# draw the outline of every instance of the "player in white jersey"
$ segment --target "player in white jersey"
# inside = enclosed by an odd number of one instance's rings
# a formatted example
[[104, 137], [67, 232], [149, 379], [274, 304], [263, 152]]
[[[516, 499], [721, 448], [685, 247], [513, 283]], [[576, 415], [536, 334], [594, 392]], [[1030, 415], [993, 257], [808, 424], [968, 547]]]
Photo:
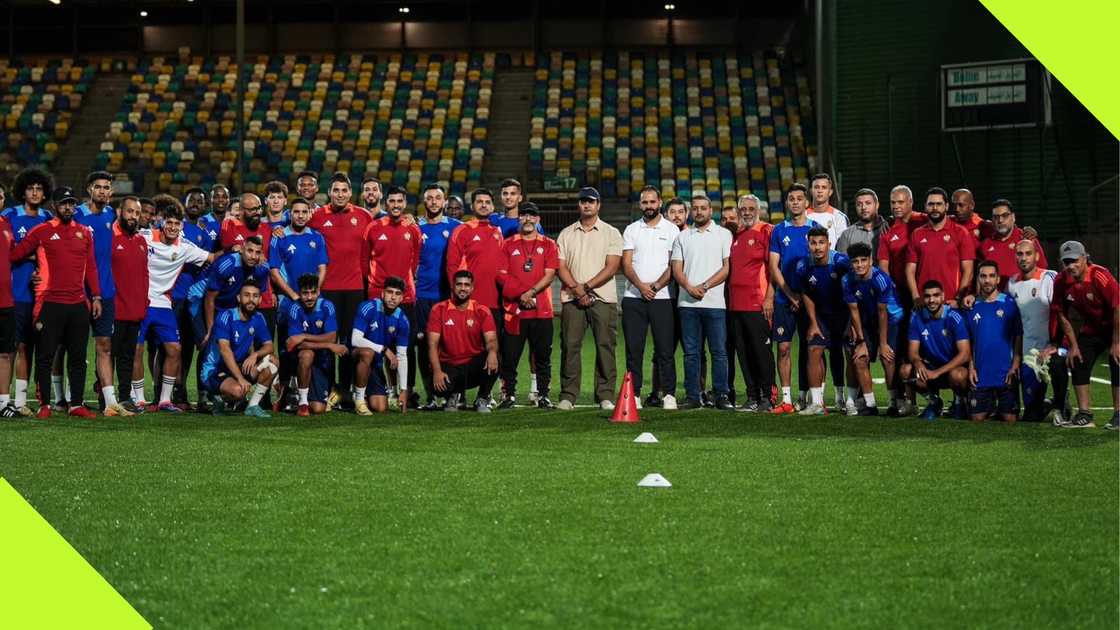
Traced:
[[819, 173], [813, 176], [810, 186], [812, 203], [810, 209], [806, 214], [809, 219], [826, 228], [829, 233], [830, 249], [835, 249], [835, 244], [839, 242], [841, 234], [849, 227], [849, 218], [842, 211], [830, 205], [833, 189], [831, 177], [825, 173]]
[[201, 265], [210, 262], [217, 256], [198, 247], [188, 240], [181, 238], [183, 211], [180, 205], [168, 205], [161, 210], [162, 229], [147, 231], [149, 279], [149, 305], [140, 329], [136, 355], [133, 367], [132, 394], [134, 401], [142, 400], [144, 391], [143, 346], [147, 340], [162, 345], [164, 356], [161, 387], [158, 407], [159, 411], [176, 412], [181, 411], [171, 403], [171, 395], [179, 372], [180, 340], [177, 321], [172, 305], [170, 294], [185, 264]]
[[[1014, 247], [1019, 273], [1010, 278], [1007, 293], [1015, 299], [1021, 315], [1023, 330], [1022, 351], [1024, 357], [1030, 356], [1032, 350], [1042, 351], [1050, 341], [1050, 309], [1057, 272], [1037, 267], [1039, 253], [1033, 240], [1022, 240]], [[1045, 415], [1044, 397], [1046, 392], [1046, 386], [1025, 360], [1020, 369], [1024, 407], [1023, 420], [1041, 421]], [[1050, 362], [1050, 376], [1055, 384], [1055, 409], [1064, 410], [1064, 400], [1067, 387], [1064, 359], [1055, 353]]]

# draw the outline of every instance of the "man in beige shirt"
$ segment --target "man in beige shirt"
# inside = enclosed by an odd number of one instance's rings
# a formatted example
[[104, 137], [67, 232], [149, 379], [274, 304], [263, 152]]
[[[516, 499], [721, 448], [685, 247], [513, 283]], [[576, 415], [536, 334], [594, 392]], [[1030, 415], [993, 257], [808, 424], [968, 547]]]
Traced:
[[613, 398], [616, 384], [616, 363], [615, 358], [617, 307], [618, 298], [614, 278], [620, 267], [623, 245], [620, 231], [599, 219], [600, 194], [594, 187], [583, 187], [579, 194], [580, 219], [560, 232], [557, 241], [559, 252], [559, 276], [562, 284], [561, 297], [561, 388], [559, 409], [568, 410], [573, 408], [581, 387], [581, 346], [589, 324], [596, 344], [596, 372], [595, 397], [602, 410], [614, 410]]

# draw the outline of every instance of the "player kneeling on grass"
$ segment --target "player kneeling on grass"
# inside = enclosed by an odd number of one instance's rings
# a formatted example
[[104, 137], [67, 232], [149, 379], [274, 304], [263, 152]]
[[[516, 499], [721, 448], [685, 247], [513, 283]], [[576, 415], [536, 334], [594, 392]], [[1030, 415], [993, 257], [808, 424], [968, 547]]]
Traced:
[[[327, 397], [329, 389], [330, 375], [333, 370], [334, 355], [343, 356], [348, 352], [344, 345], [335, 342], [337, 334], [337, 319], [334, 304], [320, 296], [319, 278], [316, 274], [306, 273], [298, 278], [299, 300], [290, 304], [284, 320], [287, 325], [285, 351], [287, 355], [285, 363], [296, 366], [297, 386], [299, 399], [297, 415], [303, 417], [327, 411]], [[276, 405], [281, 404], [278, 397]]]
[[[404, 280], [396, 276], [385, 278], [381, 299], [367, 300], [360, 305], [356, 314], [351, 335], [351, 344], [355, 358], [354, 391], [355, 409], [358, 415], [369, 416], [374, 412], [383, 413], [388, 410], [388, 389], [386, 384], [385, 367], [397, 370], [397, 383], [407, 385], [408, 364], [407, 353], [411, 323], [400, 307], [406, 287]], [[401, 412], [406, 412], [409, 393], [406, 387], [402, 387], [399, 397]]]
[[246, 278], [237, 295], [238, 306], [221, 312], [215, 320], [201, 372], [205, 388], [211, 397], [212, 409], [215, 416], [223, 413], [227, 404], [236, 404], [249, 399], [244, 415], [263, 418], [272, 416], [258, 405], [278, 372], [272, 361], [272, 341], [265, 318], [257, 310], [262, 295], [256, 279]]
[[972, 359], [969, 370], [969, 379], [973, 389], [969, 402], [971, 420], [983, 421], [994, 413], [1009, 424], [1018, 420], [1019, 404], [1017, 377], [1022, 359], [1022, 340], [1023, 332], [1020, 312], [1014, 299], [998, 290], [1000, 279], [999, 269], [996, 261], [986, 260], [977, 265], [977, 278], [978, 296], [965, 296], [963, 303], [970, 308], [966, 316], [967, 326], [972, 339], [977, 340], [972, 346]]
[[[858, 415], [878, 415], [871, 374], [871, 363], [877, 359], [882, 363], [886, 382], [893, 383], [895, 371], [896, 348], [901, 348], [899, 330], [904, 311], [897, 297], [894, 284], [887, 273], [873, 266], [871, 247], [865, 243], [855, 243], [848, 248], [852, 270], [842, 278], [844, 300], [848, 304], [851, 320], [852, 338], [851, 365], [863, 397], [857, 405]], [[908, 402], [899, 392], [892, 390], [890, 408], [898, 416], [899, 409], [907, 406]], [[907, 413], [914, 412], [911, 405]]]
[[460, 270], [454, 273], [451, 299], [438, 303], [431, 312], [426, 333], [428, 341], [428, 351], [433, 373], [433, 384], [437, 391], [447, 394], [446, 410], [456, 410], [467, 389], [479, 387], [474, 409], [482, 413], [490, 413], [488, 402], [498, 374], [498, 344], [495, 323], [489, 308], [472, 300], [474, 276], [470, 271]]
[[940, 282], [930, 279], [922, 287], [922, 307], [912, 315], [909, 330], [908, 364], [901, 367], [901, 378], [916, 390], [927, 394], [929, 403], [921, 415], [923, 419], [932, 421], [940, 417], [943, 404], [938, 394], [939, 389], [950, 388], [959, 398], [963, 398], [969, 388], [968, 363], [970, 356], [970, 344], [968, 331], [961, 314], [944, 303], [945, 295]]
[[[829, 232], [824, 227], [815, 226], [808, 231], [808, 244], [810, 255], [798, 261], [793, 276], [794, 286], [801, 294], [809, 324], [805, 336], [808, 341], [809, 347], [807, 370], [810, 388], [811, 403], [799, 412], [800, 415], [818, 415], [826, 413], [824, 405], [824, 384], [825, 372], [824, 355], [826, 348], [831, 358], [843, 354], [844, 337], [849, 325], [849, 314], [842, 295], [841, 280], [851, 269], [848, 256], [829, 249]], [[833, 370], [838, 405], [842, 398], [843, 369]], [[850, 401], [854, 412], [854, 401]]]

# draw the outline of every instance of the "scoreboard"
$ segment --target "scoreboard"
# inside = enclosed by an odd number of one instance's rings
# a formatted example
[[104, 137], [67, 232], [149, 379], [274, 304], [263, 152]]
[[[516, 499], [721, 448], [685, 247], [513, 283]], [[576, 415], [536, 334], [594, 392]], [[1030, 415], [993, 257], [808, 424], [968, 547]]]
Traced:
[[1049, 74], [1035, 58], [1014, 60], [945, 65], [941, 67], [940, 77], [941, 87], [942, 131], [979, 130], [1046, 125], [1050, 124]]

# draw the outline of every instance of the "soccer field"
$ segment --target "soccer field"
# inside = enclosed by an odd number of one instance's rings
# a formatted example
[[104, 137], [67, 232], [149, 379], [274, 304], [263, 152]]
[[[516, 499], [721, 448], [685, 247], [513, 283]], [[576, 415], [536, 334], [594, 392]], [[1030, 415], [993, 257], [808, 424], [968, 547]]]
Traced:
[[[740, 413], [643, 411], [640, 426], [610, 425], [599, 410], [551, 411], [519, 409], [514, 412], [388, 415], [366, 419], [344, 414], [308, 419], [146, 415], [136, 418], [0, 422], [0, 472], [155, 627], [412, 627], [887, 626], [1118, 626], [1118, 443], [1113, 432], [1061, 430], [1045, 425], [871, 418], [763, 416]], [[671, 489], [637, 489], [637, 480], [654, 471], [673, 482]], [[654, 432], [659, 444], [632, 444], [640, 430]], [[1094, 403], [1103, 407], [1108, 394], [1097, 384]], [[591, 352], [587, 352], [583, 382], [590, 383]]]

